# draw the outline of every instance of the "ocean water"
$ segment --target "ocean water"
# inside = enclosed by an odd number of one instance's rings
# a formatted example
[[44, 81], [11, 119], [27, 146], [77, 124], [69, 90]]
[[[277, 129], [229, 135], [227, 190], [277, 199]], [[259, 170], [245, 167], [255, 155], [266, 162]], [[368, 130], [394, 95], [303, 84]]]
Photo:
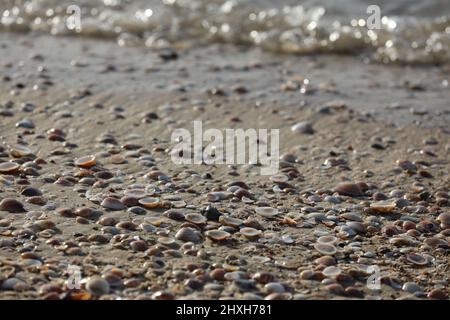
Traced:
[[[68, 35], [112, 39], [122, 46], [143, 46], [158, 48], [184, 43], [191, 45], [203, 45], [216, 42], [257, 46], [269, 51], [296, 54], [333, 53], [363, 55], [383, 63], [395, 63], [428, 64], [450, 62], [450, 0], [308, 0], [302, 1], [282, 0], [28, 0], [0, 0], [0, 31], [5, 32], [43, 32], [55, 35]], [[379, 20], [367, 12], [369, 5], [377, 5], [380, 9]], [[374, 27], [368, 20], [380, 23]]]

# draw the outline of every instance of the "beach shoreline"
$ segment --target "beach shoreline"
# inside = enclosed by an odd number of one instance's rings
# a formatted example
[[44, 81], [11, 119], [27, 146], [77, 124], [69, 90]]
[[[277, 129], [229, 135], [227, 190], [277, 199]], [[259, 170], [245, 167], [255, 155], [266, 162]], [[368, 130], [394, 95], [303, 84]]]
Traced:
[[[47, 299], [158, 299], [162, 298], [189, 299], [382, 299], [449, 298], [448, 254], [450, 238], [448, 218], [450, 202], [450, 96], [447, 66], [407, 66], [372, 64], [359, 57], [322, 55], [302, 56], [272, 54], [253, 48], [221, 44], [159, 52], [140, 47], [122, 49], [113, 42], [35, 34], [0, 34], [0, 137], [0, 163], [13, 162], [21, 167], [0, 175], [0, 199], [14, 199], [24, 206], [24, 213], [9, 212], [6, 204], [0, 212], [0, 298]], [[177, 128], [192, 128], [192, 122], [201, 120], [205, 128], [280, 129], [281, 177], [261, 176], [258, 165], [176, 165], [170, 160], [171, 134]], [[365, 284], [369, 275], [362, 266], [378, 265], [381, 270], [381, 290], [372, 291]], [[83, 283], [79, 291], [67, 289], [68, 265], [80, 266]], [[329, 254], [317, 247], [317, 239], [326, 235], [335, 237], [334, 252]], [[141, 192], [161, 203], [153, 208], [139, 203], [136, 194]], [[14, 158], [10, 148], [18, 144], [27, 146], [32, 153]], [[95, 165], [77, 165], [76, 159], [95, 154]], [[230, 235], [226, 241], [216, 239], [207, 231], [219, 229]], [[278, 212], [271, 217], [257, 214], [257, 207], [270, 207]], [[211, 206], [228, 218], [201, 220], [212, 212]], [[352, 191], [339, 191], [339, 184], [360, 182]], [[291, 130], [296, 123], [307, 122], [313, 130]], [[250, 228], [258, 236], [245, 236], [244, 227]], [[216, 193], [236, 192], [236, 185], [246, 190], [234, 195]]]

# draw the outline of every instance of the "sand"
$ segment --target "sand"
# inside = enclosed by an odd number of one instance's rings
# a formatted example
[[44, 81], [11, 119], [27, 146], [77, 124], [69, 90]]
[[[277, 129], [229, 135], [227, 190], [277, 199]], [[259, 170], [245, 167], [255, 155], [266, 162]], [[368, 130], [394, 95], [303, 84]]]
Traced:
[[[193, 299], [246, 298], [321, 299], [350, 298], [382, 299], [448, 297], [448, 232], [439, 224], [438, 215], [449, 211], [450, 97], [448, 86], [448, 66], [409, 66], [372, 64], [359, 57], [318, 55], [310, 56], [292, 56], [264, 53], [258, 50], [218, 44], [200, 48], [179, 47], [176, 59], [165, 61], [160, 53], [143, 48], [120, 48], [112, 42], [36, 35], [0, 34], [0, 104], [12, 114], [0, 116], [0, 136], [5, 146], [25, 141], [35, 157], [45, 160], [34, 175], [0, 175], [0, 199], [15, 198], [25, 204], [26, 214], [1, 211], [0, 256], [0, 298], [59, 298], [126, 299], [167, 297]], [[199, 165], [176, 166], [170, 159], [171, 134], [175, 128], [192, 128], [193, 120], [202, 120], [205, 128], [257, 128], [280, 129], [280, 154], [292, 153], [297, 159], [288, 186], [277, 186], [255, 166]], [[251, 242], [237, 232], [225, 244], [207, 240], [204, 231], [217, 225], [201, 226], [202, 242], [193, 246], [192, 256], [183, 241], [159, 249], [158, 238], [173, 238], [183, 223], [166, 218], [162, 213], [177, 202], [168, 195], [184, 200], [183, 213], [196, 212], [211, 204], [225, 215], [242, 219], [258, 220], [264, 235]], [[360, 264], [379, 266], [383, 273], [381, 290], [369, 290], [365, 282], [368, 277], [322, 281], [324, 266], [314, 262], [321, 255], [313, 246], [320, 232], [335, 234], [340, 242], [336, 266], [349, 275]], [[137, 214], [125, 210], [111, 211], [100, 206], [99, 201], [107, 195], [120, 197], [132, 184], [159, 185], [166, 207]], [[79, 208], [83, 206], [99, 210], [101, 215], [140, 225], [150, 216], [161, 216], [163, 223], [151, 231], [118, 229], [118, 235], [110, 235], [97, 223], [99, 218], [81, 219], [62, 217], [57, 208]], [[244, 180], [254, 197], [254, 202], [246, 203], [236, 198], [210, 204], [204, 196], [212, 190], [227, 189], [227, 183]], [[85, 155], [95, 155], [99, 166], [115, 176], [109, 180], [96, 177], [84, 183], [72, 161]], [[357, 212], [368, 228], [374, 216], [380, 224], [373, 230], [345, 238], [336, 228], [347, 220], [339, 216], [345, 212]], [[336, 196], [342, 203], [334, 204], [323, 200], [339, 183], [359, 181], [369, 184], [362, 198]], [[407, 245], [393, 245], [382, 228], [395, 222], [406, 235], [400, 224], [409, 219], [419, 231]], [[389, 214], [376, 214], [368, 209], [376, 192], [385, 193], [390, 200], [407, 199], [408, 206], [398, 206]], [[242, 283], [231, 277], [227, 280], [210, 279], [209, 273], [219, 267], [230, 273], [239, 270], [256, 279], [254, 283]], [[21, 193], [20, 178], [42, 191], [46, 205], [30, 204]], [[67, 288], [67, 265], [81, 266], [82, 288], [74, 291]], [[283, 292], [272, 292], [254, 275], [262, 271], [271, 273], [284, 287]], [[93, 277], [102, 275], [110, 280], [111, 288], [98, 295], [86, 285]], [[281, 213], [275, 220], [258, 217], [253, 210], [255, 206], [277, 207]], [[174, 185], [149, 180], [145, 175], [154, 169], [163, 172]], [[314, 134], [291, 132], [291, 126], [301, 121], [312, 123]], [[419, 169], [413, 173], [403, 172], [396, 163], [400, 158], [414, 162]], [[405, 258], [413, 251], [430, 260], [420, 268]], [[49, 140], [47, 131], [53, 128], [64, 130], [65, 142]], [[400, 288], [407, 282], [416, 282], [423, 289], [415, 296]], [[432, 237], [447, 241], [447, 246], [432, 248], [424, 246], [425, 240]], [[308, 215], [312, 212], [334, 215], [332, 222], [316, 221]], [[131, 249], [130, 244], [138, 236], [149, 249], [141, 252]], [[98, 142], [103, 133], [110, 133], [117, 141], [116, 145]], [[39, 220], [51, 221], [50, 233], [35, 226]], [[18, 128], [15, 124], [24, 119], [31, 120], [35, 128]], [[122, 164], [113, 164], [111, 154], [121, 154], [127, 160]], [[437, 227], [431, 230], [421, 230], [420, 221], [430, 221]], [[105, 243], [99, 243], [89, 236], [107, 233]], [[327, 166], [330, 158], [340, 159], [343, 165]], [[310, 280], [301, 274], [306, 270], [317, 272]], [[363, 243], [360, 250], [348, 248], [354, 241]], [[112, 272], [122, 283], [113, 287]], [[53, 183], [62, 177], [70, 186]], [[391, 190], [402, 190], [406, 195], [392, 195]], [[97, 194], [98, 198], [89, 200], [89, 192]], [[0, 161], [12, 159], [6, 152]], [[20, 233], [31, 228], [36, 234]], [[67, 250], [76, 245], [80, 250]]]

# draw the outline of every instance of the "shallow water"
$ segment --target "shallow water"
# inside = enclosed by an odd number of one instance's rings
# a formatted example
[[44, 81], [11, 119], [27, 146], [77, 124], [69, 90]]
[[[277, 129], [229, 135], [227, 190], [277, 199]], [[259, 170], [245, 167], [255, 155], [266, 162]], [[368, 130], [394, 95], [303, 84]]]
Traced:
[[[450, 61], [450, 0], [402, 0], [398, 1], [378, 0], [339, 0], [335, 1], [315, 0], [300, 1], [284, 0], [105, 0], [30, 0], [1, 0], [0, 7], [2, 11], [0, 29], [6, 31], [35, 31], [46, 32], [56, 35], [73, 35], [114, 39], [122, 46], [138, 46], [143, 45], [153, 48], [165, 47], [177, 43], [201, 44], [219, 42], [257, 46], [269, 51], [298, 54], [330, 53], [361, 54], [384, 63], [446, 63]], [[381, 10], [381, 29], [369, 29], [366, 22], [369, 15], [366, 11], [370, 4], [377, 4]], [[80, 10], [80, 14], [69, 15], [66, 8], [75, 4]]]

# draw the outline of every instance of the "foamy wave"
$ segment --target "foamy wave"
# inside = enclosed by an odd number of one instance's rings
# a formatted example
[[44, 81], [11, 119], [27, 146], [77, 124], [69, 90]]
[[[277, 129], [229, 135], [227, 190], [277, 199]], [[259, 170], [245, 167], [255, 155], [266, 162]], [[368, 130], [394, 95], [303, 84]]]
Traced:
[[[450, 19], [446, 17], [383, 16], [380, 30], [369, 30], [365, 24], [365, 11], [360, 15], [347, 9], [348, 14], [336, 14], [337, 9], [320, 6], [289, 6], [277, 1], [243, 0], [239, 1], [207, 0], [176, 0], [150, 1], [136, 0], [70, 1], [40, 0], [22, 1], [4, 0], [0, 6], [2, 13], [0, 21], [0, 29], [10, 31], [36, 31], [45, 32], [55, 35], [74, 35], [83, 37], [99, 37], [116, 39], [121, 46], [132, 46], [165, 47], [181, 41], [201, 44], [219, 42], [257, 46], [269, 51], [298, 54], [337, 53], [365, 54], [373, 59], [386, 63], [398, 62], [403, 63], [446, 63], [450, 61]], [[68, 26], [67, 7], [75, 4], [81, 9], [81, 30], [71, 30]]]

